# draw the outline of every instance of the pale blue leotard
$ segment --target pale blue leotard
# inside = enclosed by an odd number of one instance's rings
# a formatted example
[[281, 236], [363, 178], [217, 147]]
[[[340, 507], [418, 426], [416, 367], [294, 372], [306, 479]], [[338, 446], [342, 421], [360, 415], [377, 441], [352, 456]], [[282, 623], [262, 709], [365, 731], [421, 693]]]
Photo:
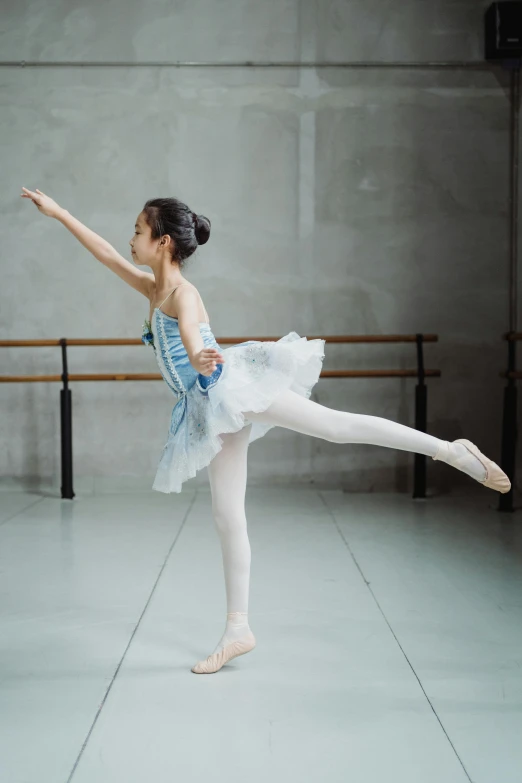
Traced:
[[249, 443], [262, 436], [275, 425], [249, 420], [243, 415], [246, 411], [264, 411], [280, 392], [289, 388], [308, 398], [320, 374], [324, 357], [325, 340], [319, 339], [308, 340], [292, 331], [277, 341], [245, 341], [223, 350], [216, 341], [209, 323], [201, 321], [199, 325], [204, 347], [216, 347], [226, 360], [224, 364], [219, 363], [210, 377], [200, 374], [191, 365], [180, 335], [178, 319], [163, 313], [161, 307], [174, 290], [154, 309], [151, 322], [145, 320], [142, 333], [142, 342], [153, 347], [160, 371], [167, 385], [178, 399], [173, 407], [167, 441], [164, 447], [152, 489], [163, 492], [180, 492], [184, 482], [209, 463], [222, 447], [221, 434], [238, 431], [251, 423]]

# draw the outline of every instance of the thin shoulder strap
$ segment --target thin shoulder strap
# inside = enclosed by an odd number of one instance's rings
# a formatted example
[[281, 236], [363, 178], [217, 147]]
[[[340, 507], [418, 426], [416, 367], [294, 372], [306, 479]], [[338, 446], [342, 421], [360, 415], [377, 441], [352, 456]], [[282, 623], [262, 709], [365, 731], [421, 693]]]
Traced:
[[177, 286], [173, 289], [169, 293], [161, 303], [161, 304], [157, 306], [158, 308], [159, 309], [160, 309], [168, 297], [179, 287], [186, 284], [185, 282], [185, 284], [181, 284]]

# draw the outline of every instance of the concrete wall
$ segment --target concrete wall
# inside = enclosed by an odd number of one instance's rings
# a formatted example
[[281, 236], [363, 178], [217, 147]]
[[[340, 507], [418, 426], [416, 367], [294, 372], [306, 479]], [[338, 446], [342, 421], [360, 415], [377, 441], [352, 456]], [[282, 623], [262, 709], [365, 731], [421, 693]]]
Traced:
[[[500, 334], [508, 328], [509, 79], [502, 70], [336, 68], [335, 62], [480, 61], [483, 57], [483, 12], [489, 3], [453, 0], [300, 2], [296, 0], [168, 2], [31, 2], [3, 8], [2, 60], [78, 64], [0, 68], [2, 176], [1, 202], [3, 275], [0, 321], [4, 338], [139, 337], [149, 303], [91, 256], [65, 228], [19, 197], [21, 186], [42, 189], [127, 256], [135, 218], [148, 198], [173, 194], [212, 219], [212, 239], [189, 261], [185, 274], [202, 292], [215, 336], [252, 335], [433, 332], [440, 335], [440, 343], [426, 346], [426, 368], [441, 368], [442, 378], [429, 380], [429, 432], [444, 439], [469, 438], [496, 461], [500, 459], [501, 410], [506, 348]], [[150, 487], [167, 434], [173, 397], [161, 382], [72, 384], [75, 491], [101, 491], [109, 486]], [[355, 490], [410, 491], [413, 454], [361, 444], [334, 444], [277, 428], [249, 448], [249, 482], [300, 480]], [[4, 487], [36, 477], [60, 485], [59, 384], [3, 384], [0, 469]], [[329, 407], [380, 416], [414, 426], [414, 380], [320, 380], [311, 398]], [[144, 347], [70, 348], [70, 372], [157, 371], [152, 350]], [[324, 369], [415, 367], [414, 346], [327, 346]], [[60, 349], [3, 348], [1, 374], [61, 372]], [[245, 62], [331, 61], [327, 69], [144, 66], [148, 61]], [[462, 473], [428, 460], [429, 486], [433, 492], [483, 490]], [[184, 488], [208, 484], [205, 469]], [[122, 62], [121, 66], [82, 67], [79, 63]]]

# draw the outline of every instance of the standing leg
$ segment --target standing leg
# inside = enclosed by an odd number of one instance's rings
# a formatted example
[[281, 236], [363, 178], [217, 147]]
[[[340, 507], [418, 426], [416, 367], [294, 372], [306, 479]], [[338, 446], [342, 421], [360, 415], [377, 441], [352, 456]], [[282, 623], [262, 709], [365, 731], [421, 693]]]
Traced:
[[264, 412], [245, 412], [245, 418], [254, 421], [269, 422], [305, 434], [321, 438], [338, 443], [363, 443], [383, 446], [422, 454], [444, 461], [480, 481], [486, 479], [486, 472], [482, 462], [461, 444], [441, 440], [433, 436], [385, 418], [336, 410], [321, 405], [290, 390], [284, 390]]
[[247, 424], [239, 432], [222, 434], [223, 443], [222, 448], [208, 466], [212, 500], [212, 513], [221, 544], [227, 601], [227, 620], [225, 630], [213, 653], [204, 661], [199, 662], [191, 670], [196, 673], [213, 673], [233, 657], [253, 649], [255, 640], [248, 623], [248, 608], [251, 554], [245, 510], [245, 499], [247, 475], [247, 455], [251, 425]]

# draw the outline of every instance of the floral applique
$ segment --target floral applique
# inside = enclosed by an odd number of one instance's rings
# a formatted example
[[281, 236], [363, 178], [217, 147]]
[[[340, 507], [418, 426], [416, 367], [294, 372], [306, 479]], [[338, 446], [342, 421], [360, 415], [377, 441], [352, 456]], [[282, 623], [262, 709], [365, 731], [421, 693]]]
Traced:
[[146, 345], [152, 345], [153, 348], [155, 348], [154, 341], [154, 336], [152, 330], [150, 320], [149, 322], [146, 318], [143, 325], [141, 341]]
[[269, 352], [261, 342], [255, 341], [249, 341], [246, 343], [235, 346], [235, 350], [228, 352], [230, 356], [230, 366], [244, 369], [254, 379], [260, 377], [269, 369], [270, 360], [270, 356]]

